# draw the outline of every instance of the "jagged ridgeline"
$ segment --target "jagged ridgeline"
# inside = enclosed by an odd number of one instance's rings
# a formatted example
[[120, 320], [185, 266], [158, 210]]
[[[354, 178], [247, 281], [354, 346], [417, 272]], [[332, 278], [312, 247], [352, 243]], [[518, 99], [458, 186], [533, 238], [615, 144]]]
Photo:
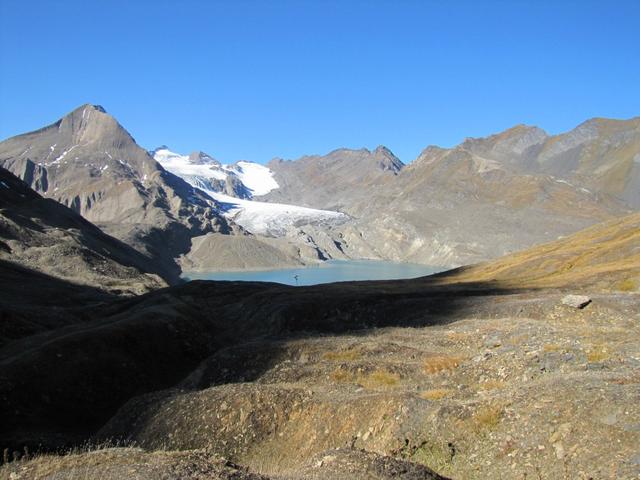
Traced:
[[85, 104], [49, 127], [0, 142], [0, 163], [44, 196], [60, 201], [166, 269], [174, 281], [181, 270], [205, 270], [267, 268], [312, 264], [323, 260], [363, 258], [410, 262], [444, 266], [458, 266], [494, 258], [542, 242], [553, 240], [598, 222], [628, 213], [640, 205], [640, 119], [620, 120], [592, 119], [564, 134], [550, 135], [539, 128], [521, 125], [485, 138], [471, 138], [452, 148], [427, 147], [413, 162], [405, 165], [384, 145], [372, 150], [337, 149], [326, 155], [308, 155], [292, 161], [274, 159], [265, 166], [244, 160], [227, 166], [200, 150], [183, 156], [164, 146], [147, 153], [103, 108]]

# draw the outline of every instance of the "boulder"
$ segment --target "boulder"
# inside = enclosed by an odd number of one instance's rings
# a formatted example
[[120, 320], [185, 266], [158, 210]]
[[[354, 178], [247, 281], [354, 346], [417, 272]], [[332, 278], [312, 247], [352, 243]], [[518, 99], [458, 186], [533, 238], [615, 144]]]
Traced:
[[584, 308], [592, 302], [591, 298], [585, 295], [575, 295], [571, 294], [566, 296], [562, 298], [562, 304], [575, 308], [580, 309]]

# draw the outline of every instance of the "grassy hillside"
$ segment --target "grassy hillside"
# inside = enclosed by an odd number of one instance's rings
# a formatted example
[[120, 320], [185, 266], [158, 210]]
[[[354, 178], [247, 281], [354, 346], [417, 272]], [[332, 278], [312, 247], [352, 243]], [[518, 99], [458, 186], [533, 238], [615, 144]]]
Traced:
[[565, 238], [503, 257], [497, 260], [455, 270], [447, 275], [447, 280], [466, 282], [481, 282], [496, 281], [507, 286], [528, 287], [560, 287], [573, 285], [600, 289], [606, 291], [636, 291], [640, 286], [640, 212], [617, 219], [596, 225]]

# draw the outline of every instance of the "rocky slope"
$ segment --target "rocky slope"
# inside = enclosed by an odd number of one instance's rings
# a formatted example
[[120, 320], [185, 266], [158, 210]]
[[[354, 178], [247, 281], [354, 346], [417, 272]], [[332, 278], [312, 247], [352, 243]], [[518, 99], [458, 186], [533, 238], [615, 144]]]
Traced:
[[[449, 265], [467, 264], [508, 253], [573, 232], [599, 221], [623, 214], [638, 206], [634, 195], [639, 191], [640, 119], [625, 121], [594, 119], [567, 133], [551, 137], [536, 127], [519, 126], [486, 138], [468, 139], [457, 147], [446, 149], [432, 146], [425, 149], [416, 160], [404, 168], [387, 157], [388, 163], [376, 163], [373, 158], [383, 156], [387, 150], [379, 149], [375, 152], [338, 150], [324, 157], [304, 157], [293, 162], [273, 161], [269, 165], [280, 188], [273, 190], [263, 199], [285, 202], [293, 202], [317, 208], [337, 208], [353, 217], [353, 221], [331, 231], [332, 237], [341, 239], [346, 255]], [[351, 165], [353, 170], [345, 174], [345, 165]]]
[[[150, 453], [114, 452], [127, 460], [110, 460], [106, 451], [96, 473], [127, 463], [153, 477], [153, 455], [166, 472], [174, 462], [202, 462], [193, 449], [250, 467], [250, 471], [272, 478], [418, 478], [431, 478], [415, 464], [422, 464], [450, 478], [635, 478], [640, 472], [638, 388], [640, 299], [637, 282], [638, 219], [635, 215], [493, 263], [415, 280], [349, 283], [296, 288], [273, 284], [222, 282], [194, 282], [130, 299], [110, 300], [92, 310], [92, 321], [15, 339], [0, 350], [0, 409], [13, 413], [0, 424], [0, 444], [20, 452], [25, 445], [55, 447], [93, 439], [117, 438], [134, 443]], [[84, 456], [48, 463], [49, 473], [80, 471], [92, 457]], [[27, 475], [47, 458], [8, 463], [0, 474]], [[593, 302], [582, 310], [561, 304], [565, 293], [588, 293]], [[554, 278], [551, 289], [536, 278]], [[34, 298], [29, 307], [37, 310], [42, 300]]]
[[139, 147], [129, 133], [100, 106], [83, 105], [54, 123], [39, 130], [8, 139], [0, 143], [0, 165], [19, 177], [40, 194], [58, 201], [104, 229], [108, 233], [132, 246], [166, 269], [171, 270], [175, 279], [180, 272], [172, 259], [187, 251], [192, 236], [213, 232], [229, 232], [230, 228], [226, 220], [219, 215], [214, 201], [178, 177], [167, 172], [143, 149]]
[[295, 161], [286, 161], [282, 159], [274, 159], [267, 165], [274, 173], [274, 177], [279, 187], [269, 192], [265, 199], [317, 208], [349, 212], [349, 207], [357, 200], [370, 198], [372, 191], [371, 186], [391, 181], [400, 172], [404, 165], [390, 150], [382, 145], [371, 151], [364, 149], [337, 149], [324, 156], [314, 155], [305, 156]]
[[116, 293], [138, 294], [166, 286], [160, 275], [166, 273], [152, 265], [150, 261], [134, 249], [106, 234], [72, 210], [50, 199], [44, 199], [11, 173], [0, 167], [0, 259], [42, 272], [73, 283], [94, 286]]

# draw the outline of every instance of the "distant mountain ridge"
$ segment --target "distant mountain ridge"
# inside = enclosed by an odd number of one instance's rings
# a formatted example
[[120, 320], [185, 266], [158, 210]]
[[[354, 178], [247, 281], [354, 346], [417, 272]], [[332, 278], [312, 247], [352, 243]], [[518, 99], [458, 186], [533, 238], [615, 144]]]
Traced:
[[[315, 262], [326, 259], [370, 258], [454, 266], [485, 260], [561, 236], [640, 207], [640, 117], [627, 120], [592, 119], [561, 135], [550, 135], [538, 127], [519, 125], [485, 138], [468, 138], [455, 148], [427, 147], [407, 166], [383, 145], [373, 150], [339, 148], [325, 155], [308, 155], [295, 160], [274, 159], [265, 166], [244, 160], [227, 166], [198, 149], [184, 156], [163, 146], [149, 152], [138, 146], [132, 136], [101, 107], [85, 104], [48, 127], [0, 142], [0, 164], [14, 173], [43, 195], [61, 202], [173, 272], [176, 281], [181, 267], [215, 269], [280, 266]], [[234, 236], [251, 238], [233, 242]], [[222, 255], [227, 248], [236, 253]]]

